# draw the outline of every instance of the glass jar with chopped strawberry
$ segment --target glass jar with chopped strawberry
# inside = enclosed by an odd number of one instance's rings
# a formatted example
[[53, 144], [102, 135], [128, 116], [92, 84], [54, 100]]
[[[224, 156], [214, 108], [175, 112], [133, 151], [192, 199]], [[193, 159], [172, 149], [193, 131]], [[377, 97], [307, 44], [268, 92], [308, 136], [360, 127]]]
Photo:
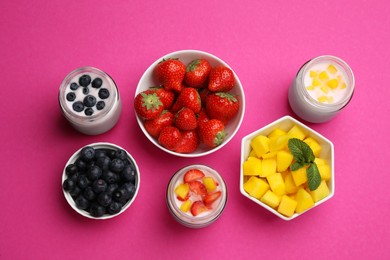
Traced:
[[227, 190], [225, 182], [219, 174], [213, 169], [204, 165], [191, 165], [181, 169], [175, 173], [168, 184], [166, 197], [167, 205], [173, 217], [180, 223], [185, 226], [193, 228], [202, 228], [212, 223], [220, 217], [226, 205], [227, 199]]

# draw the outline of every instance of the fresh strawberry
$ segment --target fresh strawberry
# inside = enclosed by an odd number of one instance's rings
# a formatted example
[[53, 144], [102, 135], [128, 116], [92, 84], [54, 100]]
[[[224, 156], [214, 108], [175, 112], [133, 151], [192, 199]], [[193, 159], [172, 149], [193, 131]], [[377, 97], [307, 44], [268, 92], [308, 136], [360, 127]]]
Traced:
[[222, 191], [217, 191], [213, 193], [209, 193], [205, 196], [204, 200], [204, 204], [209, 207], [220, 197], [222, 193], [220, 192]]
[[205, 59], [195, 59], [197, 60], [193, 60], [190, 64], [188, 64], [186, 68], [186, 72], [184, 80], [187, 86], [197, 88], [203, 87], [205, 83], [208, 79], [209, 74], [211, 70], [211, 66], [209, 62]]
[[213, 148], [218, 146], [223, 142], [226, 135], [225, 128], [223, 122], [217, 119], [211, 119], [199, 126], [199, 134], [201, 142], [205, 144], [207, 146]]
[[226, 92], [215, 92], [217, 93], [212, 93], [207, 96], [206, 101], [206, 112], [209, 118], [221, 120], [225, 125], [236, 115], [239, 109], [239, 102], [237, 98], [231, 94]]
[[202, 201], [196, 201], [192, 204], [191, 208], [191, 212], [193, 216], [196, 216], [202, 213], [203, 212], [205, 212], [209, 210], [209, 208], [205, 205], [204, 204]]
[[190, 108], [184, 107], [176, 113], [174, 119], [174, 125], [181, 130], [194, 130], [197, 126], [197, 119], [195, 114]]
[[174, 116], [170, 111], [166, 110], [164, 110], [157, 118], [144, 121], [144, 124], [145, 130], [153, 137], [157, 139], [161, 131], [165, 126], [169, 126], [173, 125]]
[[158, 142], [164, 147], [170, 150], [174, 150], [177, 146], [178, 145], [181, 138], [181, 136], [180, 132], [176, 127], [172, 126], [167, 126], [163, 128], [162, 129], [158, 138]]
[[209, 76], [209, 80], [208, 89], [213, 92], [226, 92], [231, 90], [235, 85], [235, 80], [233, 72], [230, 68], [223, 66], [219, 66], [212, 68], [212, 69]]
[[137, 114], [139, 116], [144, 119], [153, 119], [159, 116], [163, 110], [164, 106], [161, 101], [160, 98], [154, 91], [150, 90], [146, 90], [136, 95], [134, 102], [134, 107]]
[[164, 107], [164, 109], [170, 109], [173, 104], [175, 100], [175, 94], [173, 91], [165, 89], [164, 87], [153, 87], [149, 89], [152, 90], [160, 97], [160, 101], [163, 103]]
[[211, 92], [206, 88], [200, 88], [199, 90], [198, 88], [199, 97], [200, 95], [201, 105], [204, 106], [205, 106], [206, 102], [207, 95]]
[[205, 175], [202, 170], [196, 169], [190, 169], [185, 173], [183, 178], [185, 183], [189, 183], [193, 181], [202, 179]]
[[199, 144], [199, 138], [198, 134], [196, 130], [191, 130], [189, 131], [182, 131], [181, 134], [181, 139], [175, 150], [175, 152], [182, 153], [191, 153], [196, 150]]
[[179, 197], [181, 196], [176, 196], [179, 201], [185, 201], [189, 199], [190, 197], [190, 193], [188, 193], [185, 198]]
[[172, 90], [178, 92], [180, 92], [182, 88], [182, 82], [184, 78], [186, 70], [185, 64], [178, 59], [171, 58], [169, 59], [164, 59], [159, 63], [157, 65], [155, 69], [155, 76], [158, 82], [168, 90]]
[[188, 183], [190, 184], [189, 185], [190, 191], [197, 195], [199, 195], [203, 197], [207, 195], [207, 190], [203, 183], [202, 183], [199, 181], [192, 181]]
[[196, 113], [200, 112], [201, 106], [201, 102], [199, 94], [195, 88], [187, 87], [185, 87], [180, 93], [178, 97], [172, 107], [172, 111], [176, 112], [180, 110], [181, 108], [185, 107], [189, 108], [195, 112]]
[[206, 112], [205, 113], [205, 109], [202, 108], [200, 112], [197, 115], [197, 123], [198, 127], [205, 122], [206, 122], [210, 119], [209, 118]]

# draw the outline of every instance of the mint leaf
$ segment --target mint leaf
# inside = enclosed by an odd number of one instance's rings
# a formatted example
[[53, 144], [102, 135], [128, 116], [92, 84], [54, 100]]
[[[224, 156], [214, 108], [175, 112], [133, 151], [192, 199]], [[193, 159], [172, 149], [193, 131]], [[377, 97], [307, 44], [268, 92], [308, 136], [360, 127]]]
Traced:
[[305, 164], [313, 162], [315, 158], [313, 152], [310, 147], [309, 145], [299, 139], [295, 138], [291, 138], [288, 142], [288, 147], [297, 162]]
[[307, 170], [308, 186], [311, 191], [316, 190], [320, 184], [321, 182], [321, 177], [317, 166], [316, 163], [311, 163]]
[[293, 171], [295, 171], [303, 167], [305, 165], [299, 162], [295, 162], [290, 166], [290, 170]]

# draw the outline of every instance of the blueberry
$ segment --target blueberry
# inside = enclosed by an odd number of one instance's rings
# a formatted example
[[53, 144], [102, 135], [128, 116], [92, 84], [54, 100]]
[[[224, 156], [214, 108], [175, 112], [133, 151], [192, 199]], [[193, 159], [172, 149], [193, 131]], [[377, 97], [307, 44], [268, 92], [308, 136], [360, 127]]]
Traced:
[[63, 182], [63, 188], [65, 191], [69, 191], [73, 190], [76, 184], [75, 183], [73, 179], [69, 178], [67, 179]]
[[127, 181], [125, 182], [130, 182], [134, 184], [135, 183], [136, 173], [136, 172], [133, 166], [129, 164], [125, 166], [121, 173], [121, 176], [122, 180]]
[[102, 174], [102, 171], [100, 167], [96, 165], [92, 165], [94, 166], [91, 166], [87, 172], [87, 176], [89, 180], [93, 181], [99, 179]]
[[83, 103], [86, 107], [91, 107], [95, 106], [96, 102], [96, 98], [92, 95], [88, 95], [84, 98]]
[[73, 82], [73, 83], [70, 84], [70, 89], [74, 91], [78, 89], [79, 87], [79, 85], [78, 84]]
[[88, 87], [84, 87], [82, 91], [84, 95], [87, 95], [89, 92], [89, 88]]
[[95, 199], [96, 197], [96, 195], [91, 186], [89, 186], [85, 188], [83, 194], [83, 195], [87, 200], [91, 201]]
[[99, 194], [97, 198], [97, 202], [101, 205], [105, 207], [106, 207], [111, 204], [112, 200], [112, 199], [111, 195], [106, 192], [103, 192]]
[[110, 170], [111, 170], [116, 173], [120, 173], [124, 168], [125, 164], [121, 159], [116, 158], [112, 160], [110, 164]]
[[136, 191], [136, 186], [129, 182], [124, 184], [123, 184], [121, 188], [125, 189], [128, 194], [130, 200], [133, 197]]
[[102, 110], [105, 106], [105, 102], [103, 101], [98, 101], [96, 105], [97, 110]]
[[90, 181], [87, 177], [87, 176], [83, 174], [79, 176], [77, 182], [78, 187], [83, 190], [88, 186], [90, 185]]
[[85, 115], [89, 116], [93, 115], [94, 111], [93, 109], [89, 107], [90, 108], [86, 108], [84, 112], [85, 114]]
[[81, 101], [78, 101], [74, 102], [72, 106], [74, 111], [79, 112], [83, 111], [84, 110], [84, 106], [82, 102]]
[[107, 183], [102, 179], [97, 179], [99, 180], [95, 180], [92, 185], [92, 188], [95, 193], [100, 193], [106, 191], [107, 187]]
[[122, 208], [121, 204], [117, 202], [113, 201], [107, 208], [108, 213], [112, 214], [116, 214], [120, 212]]
[[115, 190], [119, 188], [119, 185], [116, 183], [111, 183], [113, 184], [109, 184], [106, 191], [108, 194], [112, 195]]
[[75, 175], [73, 174], [77, 173], [77, 169], [78, 170], [76, 165], [74, 164], [69, 164], [68, 166], [67, 164], [65, 171], [68, 176]]
[[99, 158], [105, 156], [106, 156], [106, 151], [102, 149], [95, 149], [95, 158]]
[[114, 150], [108, 150], [107, 152], [107, 156], [109, 156], [109, 158], [114, 159], [115, 157], [116, 151]]
[[69, 192], [70, 195], [74, 198], [78, 196], [81, 192], [81, 190], [76, 184], [73, 189], [70, 191]]
[[109, 169], [109, 167], [111, 160], [108, 156], [102, 156], [98, 158], [97, 157], [96, 165], [98, 166], [104, 171]]
[[106, 99], [108, 98], [110, 94], [108, 90], [109, 89], [103, 88], [99, 90], [98, 95], [101, 99]]
[[80, 157], [83, 161], [87, 162], [91, 162], [94, 159], [95, 155], [95, 150], [94, 148], [90, 146], [85, 146], [87, 147], [83, 147], [80, 152]]
[[105, 213], [105, 207], [102, 206], [97, 203], [92, 203], [89, 209], [90, 214], [95, 217], [100, 217], [104, 215]]
[[66, 95], [66, 99], [71, 102], [73, 102], [76, 98], [76, 94], [74, 92], [70, 92]]
[[77, 167], [78, 171], [83, 172], [86, 170], [87, 170], [88, 166], [88, 164], [83, 160], [82, 159], [80, 156], [77, 160], [76, 158], [75, 164]]
[[99, 88], [101, 87], [103, 82], [101, 78], [95, 78], [92, 82], [92, 87], [95, 88]]
[[84, 210], [87, 209], [89, 205], [89, 201], [82, 195], [80, 193], [79, 197], [78, 195], [75, 201], [77, 208], [82, 209], [80, 210]]
[[119, 179], [120, 179], [118, 175], [111, 171], [107, 170], [108, 171], [104, 171], [102, 175], [102, 179], [103, 179], [109, 184], [115, 183], [119, 181]]
[[82, 75], [79, 79], [79, 85], [85, 87], [87, 87], [91, 82], [91, 77], [89, 75], [86, 74]]
[[122, 203], [122, 204], [128, 201], [130, 197], [130, 194], [126, 188], [122, 187], [121, 187], [114, 191], [114, 193], [112, 195], [113, 199], [118, 202]]
[[124, 161], [127, 160], [127, 155], [126, 151], [125, 151], [122, 149], [118, 149], [115, 153], [115, 158], [117, 158]]

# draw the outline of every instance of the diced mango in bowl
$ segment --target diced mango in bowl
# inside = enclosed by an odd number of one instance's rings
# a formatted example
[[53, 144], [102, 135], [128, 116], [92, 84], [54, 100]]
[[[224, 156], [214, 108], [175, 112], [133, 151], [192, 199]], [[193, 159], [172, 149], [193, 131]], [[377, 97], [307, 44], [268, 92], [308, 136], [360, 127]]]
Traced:
[[[319, 157], [323, 148], [318, 140], [312, 137], [308, 136], [306, 132], [297, 125], [294, 125], [286, 131], [279, 128], [275, 128], [267, 135], [260, 134], [251, 139], [249, 156], [245, 160], [242, 165], [242, 171], [244, 179], [243, 187], [246, 193], [272, 208], [274, 210], [286, 217], [291, 218], [295, 213], [299, 214], [304, 212], [315, 206], [315, 204], [330, 195], [329, 183], [332, 177], [330, 163], [325, 159]], [[301, 155], [296, 151], [297, 147], [302, 149], [303, 153], [307, 152], [307, 155]], [[290, 145], [292, 138], [296, 146]]]

